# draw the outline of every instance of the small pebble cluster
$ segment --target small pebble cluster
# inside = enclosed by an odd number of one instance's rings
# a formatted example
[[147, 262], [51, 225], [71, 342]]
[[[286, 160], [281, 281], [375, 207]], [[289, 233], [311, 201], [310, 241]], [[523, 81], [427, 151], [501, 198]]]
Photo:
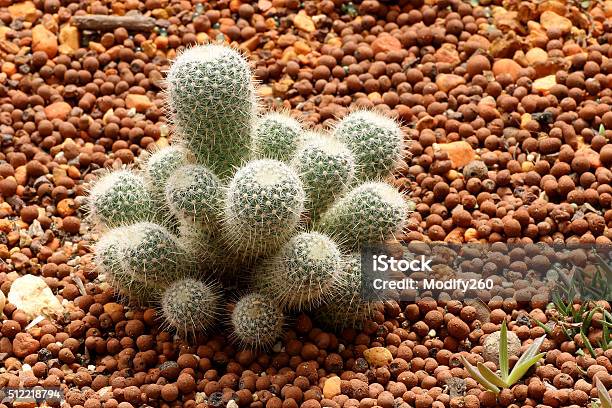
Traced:
[[[460, 407], [586, 407], [598, 400], [595, 378], [612, 390], [612, 354], [596, 346], [592, 357], [580, 336], [569, 339], [556, 330], [542, 344], [546, 357], [516, 385], [496, 397], [469, 377], [458, 356], [496, 368], [497, 356], [489, 354], [490, 335], [498, 332], [504, 319], [524, 349], [545, 332], [535, 321], [555, 323], [559, 312], [539, 299], [517, 302], [508, 291], [476, 303], [422, 299], [410, 304], [387, 303], [361, 328], [334, 333], [321, 329], [304, 313], [288, 324], [284, 337], [267, 352], [242, 350], [222, 335], [212, 334], [189, 343], [160, 328], [157, 310], [127, 308], [94, 268], [91, 244], [98, 238], [84, 220], [85, 185], [99, 177], [96, 170], [132, 164], [145, 150], [167, 146], [171, 127], [164, 118], [163, 76], [181, 48], [211, 41], [228, 41], [246, 52], [252, 62], [262, 104], [287, 110], [307, 127], [328, 128], [355, 107], [374, 109], [402, 121], [410, 140], [393, 183], [415, 202], [403, 241], [609, 243], [612, 238], [612, 127], [611, 60], [612, 6], [609, 1], [569, 2], [550, 0], [544, 2], [483, 0], [397, 1], [276, 0], [195, 2], [176, 0], [144, 0], [73, 2], [62, 0], [0, 0], [0, 307], [0, 386], [59, 386], [65, 391], [65, 406], [95, 408], [154, 406], [283, 408]], [[63, 311], [41, 320], [14, 305], [7, 295], [22, 275], [40, 276]], [[92, 13], [103, 17], [142, 14], [153, 20], [152, 30], [131, 31], [129, 26], [99, 30], [79, 28], [72, 19]], [[596, 316], [588, 336], [594, 342], [602, 336], [601, 316]], [[611, 311], [609, 302], [597, 302], [603, 310]]]

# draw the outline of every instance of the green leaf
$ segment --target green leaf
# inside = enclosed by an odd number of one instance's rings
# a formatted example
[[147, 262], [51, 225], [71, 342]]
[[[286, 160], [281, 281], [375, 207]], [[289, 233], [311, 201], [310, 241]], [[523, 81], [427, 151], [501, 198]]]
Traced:
[[545, 324], [539, 321], [534, 319], [534, 322], [546, 332], [546, 334], [550, 335], [552, 332], [551, 328], [549, 327]]
[[499, 387], [504, 388], [508, 388], [508, 384], [493, 372], [486, 366], [482, 363], [478, 362], [477, 367], [480, 373], [485, 379]]
[[500, 334], [499, 357], [499, 361], [501, 377], [504, 382], [506, 382], [508, 377], [509, 370], [508, 351], [508, 347], [507, 330], [506, 321], [504, 320], [501, 327]]
[[582, 328], [586, 333], [590, 327], [592, 320], [593, 317], [595, 313], [601, 311], [601, 308], [597, 307], [591, 310], [587, 315], [583, 321]]
[[600, 378], [596, 378], [596, 387], [598, 392], [598, 396], [600, 400], [601, 406], [603, 408], [612, 408], [612, 400], [608, 392], [604, 386], [599, 379]]
[[600, 124], [599, 129], [599, 135], [604, 136], [605, 134], [605, 128], [603, 124]]
[[581, 331], [580, 334], [583, 341], [584, 342], [587, 349], [593, 358], [595, 358], [597, 357], [595, 352], [590, 341], [589, 341], [587, 337], [583, 331]]
[[511, 386], [523, 377], [527, 371], [545, 355], [545, 353], [540, 353], [524, 361], [520, 364], [517, 363], [510, 374], [509, 379], [508, 377], [507, 383]]
[[523, 363], [523, 362], [528, 360], [537, 354], [546, 336], [544, 335], [535, 340], [523, 354], [519, 359], [516, 364], [515, 367]]
[[499, 394], [500, 390], [497, 386], [492, 383], [482, 376], [478, 370], [472, 365], [461, 355], [461, 360], [469, 374], [471, 375], [473, 379], [480, 383], [483, 387], [490, 391], [494, 392], [495, 394]]
[[[601, 348], [605, 351], [609, 350], [610, 344], [610, 333], [607, 324], [603, 324], [602, 327], [602, 338], [600, 342], [599, 343]], [[602, 323], [608, 323], [603, 321], [602, 321]]]

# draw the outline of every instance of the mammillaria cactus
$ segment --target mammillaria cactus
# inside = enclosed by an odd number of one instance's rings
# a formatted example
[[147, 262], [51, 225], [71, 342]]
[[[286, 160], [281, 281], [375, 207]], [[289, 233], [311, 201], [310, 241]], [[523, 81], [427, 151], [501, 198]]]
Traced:
[[123, 248], [124, 260], [124, 268], [136, 279], [146, 283], [161, 282], [170, 282], [181, 276], [184, 269], [185, 252], [178, 240], [169, 230], [162, 226], [151, 222], [140, 222], [126, 227], [124, 231], [127, 245]]
[[300, 123], [283, 113], [258, 114], [256, 110], [255, 86], [246, 60], [234, 49], [219, 45], [203, 45], [182, 52], [168, 73], [168, 103], [176, 130], [171, 145], [149, 155], [140, 168], [115, 170], [102, 177], [93, 187], [89, 200], [92, 216], [109, 231], [95, 244], [96, 262], [113, 287], [131, 301], [144, 305], [156, 301], [167, 328], [184, 335], [196, 335], [213, 326], [223, 308], [221, 290], [229, 291], [238, 280], [245, 284], [246, 295], [239, 299], [230, 313], [234, 339], [245, 347], [267, 347], [282, 334], [284, 312], [322, 307], [321, 319], [336, 327], [357, 324], [371, 313], [370, 303], [358, 301], [359, 263], [352, 262], [348, 268], [346, 256], [370, 241], [380, 242], [400, 232], [406, 220], [408, 206], [397, 189], [378, 180], [391, 172], [399, 154], [403, 137], [395, 121], [370, 112], [354, 112], [337, 124], [335, 136], [302, 129]]
[[261, 293], [269, 297], [285, 308], [301, 310], [316, 306], [325, 301], [333, 294], [342, 266], [342, 255], [336, 244], [326, 235], [314, 232], [312, 233], [301, 233], [293, 237], [281, 248], [279, 252], [264, 262], [257, 275], [255, 285]]
[[284, 316], [280, 307], [279, 307], [268, 298], [258, 293], [251, 293], [241, 298], [235, 305], [231, 315], [232, 335], [238, 343], [244, 346], [254, 348], [259, 348], [269, 346], [281, 335], [284, 322]]
[[307, 205], [310, 217], [314, 220], [337, 198], [345, 193], [354, 176], [355, 166], [353, 155], [344, 144], [324, 135], [319, 135], [311, 137], [301, 145], [291, 163], [298, 173], [303, 183], [307, 199]]
[[357, 249], [363, 244], [383, 241], [393, 237], [403, 229], [407, 218], [408, 205], [403, 196], [395, 188], [388, 184], [380, 182], [370, 182], [359, 185], [352, 190], [344, 197], [335, 202], [331, 208], [324, 213], [315, 228], [328, 234], [335, 239], [343, 246], [350, 249]]
[[118, 290], [120, 296], [125, 298], [131, 302], [142, 305], [146, 305], [150, 303], [161, 289], [153, 282], [148, 283], [144, 280], [134, 275], [130, 269], [125, 266], [125, 257], [126, 251], [130, 244], [130, 240], [129, 227], [119, 227], [106, 232], [95, 245], [96, 262], [106, 276], [106, 280], [114, 287]]
[[252, 149], [254, 158], [266, 158], [284, 161], [288, 161], [297, 148], [303, 133], [303, 129], [298, 121], [286, 114], [275, 112], [271, 112], [264, 115], [258, 119], [254, 128], [252, 138]]
[[161, 312], [165, 324], [184, 335], [195, 335], [205, 332], [213, 326], [220, 314], [221, 300], [221, 285], [214, 281], [207, 282], [191, 278], [185, 278], [174, 282], [166, 289], [162, 296], [161, 302]]
[[111, 228], [139, 221], [151, 220], [155, 212], [153, 200], [150, 193], [147, 189], [145, 180], [142, 176], [128, 169], [123, 169], [106, 173], [95, 182], [89, 193], [88, 208], [90, 215], [95, 222], [104, 227]]
[[338, 122], [334, 130], [335, 137], [346, 144], [355, 156], [357, 169], [356, 178], [361, 181], [374, 180], [381, 180], [389, 176], [396, 167], [401, 159], [404, 142], [404, 136], [397, 122], [373, 111], [359, 110], [351, 113]]
[[168, 206], [179, 220], [184, 220], [194, 222], [199, 222], [210, 225], [216, 222], [220, 211], [221, 191], [221, 181], [209, 169], [201, 165], [187, 165], [177, 168], [175, 171], [168, 179], [165, 189], [165, 198]]
[[297, 226], [304, 207], [305, 195], [302, 184], [296, 172], [287, 165], [279, 161], [266, 159], [251, 162], [237, 170], [226, 189], [223, 206], [224, 226], [229, 246], [236, 249], [239, 254], [246, 258], [269, 253], [277, 248], [291, 236]]
[[164, 189], [169, 178], [176, 169], [191, 162], [193, 160], [189, 151], [180, 146], [167, 146], [151, 152], [146, 159], [144, 170], [145, 176], [149, 189], [159, 198], [163, 200], [164, 196]]
[[352, 253], [344, 257], [343, 268], [338, 274], [337, 285], [333, 301], [328, 303], [317, 309], [316, 317], [318, 322], [331, 329], [342, 329], [346, 327], [360, 327], [363, 322], [372, 316], [375, 309], [376, 302], [364, 298], [361, 288], [362, 286], [362, 274], [361, 255], [358, 253]]
[[211, 45], [190, 48], [180, 54], [172, 65], [167, 76], [169, 105], [172, 114], [171, 118], [177, 129], [178, 135], [184, 143], [195, 155], [200, 164], [205, 165], [222, 178], [230, 177], [234, 166], [240, 165], [242, 161], [248, 154], [248, 148], [257, 106], [255, 88], [248, 62], [237, 50], [225, 46]]

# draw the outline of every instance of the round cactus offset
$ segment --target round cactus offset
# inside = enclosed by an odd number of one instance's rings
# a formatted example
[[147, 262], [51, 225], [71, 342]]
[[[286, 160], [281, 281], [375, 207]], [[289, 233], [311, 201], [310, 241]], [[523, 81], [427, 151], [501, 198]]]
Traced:
[[256, 275], [256, 286], [262, 294], [266, 295], [275, 300], [277, 304], [287, 309], [307, 309], [325, 302], [335, 292], [337, 280], [342, 268], [342, 258], [341, 253], [336, 244], [326, 235], [314, 232], [312, 233], [300, 233], [289, 240], [278, 253], [264, 263]]
[[372, 111], [361, 110], [350, 113], [337, 124], [334, 130], [335, 137], [344, 142], [354, 154], [356, 162], [356, 178], [361, 181], [372, 180], [382, 180], [391, 174], [401, 160], [404, 141], [404, 135], [399, 125], [394, 120]]
[[358, 253], [352, 253], [344, 258], [344, 262], [342, 270], [338, 277], [337, 286], [333, 301], [317, 309], [316, 317], [318, 322], [330, 329], [335, 330], [351, 327], [357, 328], [361, 326], [364, 321], [371, 317], [375, 309], [375, 301], [364, 299], [361, 289], [362, 282], [361, 255]]
[[161, 299], [161, 311], [165, 325], [172, 328], [181, 334], [194, 336], [200, 333], [205, 332], [213, 326], [221, 313], [221, 286], [215, 281], [207, 282], [191, 278], [185, 278], [172, 283], [164, 292]]
[[221, 195], [220, 180], [206, 167], [199, 165], [187, 165], [179, 168], [170, 176], [166, 185], [165, 192], [166, 202], [168, 206], [179, 220], [186, 220], [196, 223], [203, 223], [210, 226], [216, 222], [220, 209], [219, 210]]
[[181, 146], [168, 146], [152, 152], [146, 159], [144, 170], [149, 189], [163, 198], [164, 192], [164, 188], [168, 179], [176, 169], [191, 162], [192, 160], [190, 152]]
[[183, 275], [185, 267], [186, 252], [180, 244], [178, 239], [166, 228], [157, 224], [149, 222], [141, 222], [126, 227], [125, 232], [128, 245], [125, 249], [125, 259], [124, 264], [126, 269], [135, 279], [148, 284], [170, 282]]
[[282, 113], [272, 112], [264, 115], [257, 120], [252, 137], [252, 144], [253, 156], [258, 159], [265, 158], [287, 161], [295, 152], [298, 146], [303, 130], [299, 122], [288, 115]]
[[360, 185], [350, 191], [347, 195], [336, 202], [321, 217], [315, 228], [329, 235], [338, 241], [344, 248], [356, 249], [363, 244], [381, 242], [392, 237], [400, 232], [405, 224], [409, 207], [403, 196], [393, 186], [380, 182], [369, 182]]
[[253, 348], [264, 348], [270, 346], [281, 336], [284, 322], [284, 317], [281, 309], [268, 298], [258, 293], [253, 293], [243, 297], [237, 302], [231, 315], [232, 336], [241, 346]]
[[355, 165], [353, 156], [349, 149], [342, 143], [332, 138], [322, 135], [318, 135], [311, 138], [300, 146], [291, 163], [298, 173], [303, 183], [307, 198], [307, 206], [310, 217], [313, 221], [336, 199], [344, 194], [354, 177]]
[[226, 46], [209, 44], [191, 48], [181, 53], [171, 67], [167, 76], [168, 90], [168, 98], [173, 121], [177, 128], [178, 135], [187, 147], [192, 150], [199, 162], [205, 165], [222, 178], [230, 177], [234, 167], [239, 165], [249, 152], [247, 146], [249, 142], [257, 105], [255, 89], [248, 62], [238, 51]]
[[248, 258], [271, 252], [279, 247], [293, 232], [298, 224], [302, 212], [304, 208], [305, 194], [301, 181], [295, 171], [280, 161], [264, 159], [250, 162], [238, 170], [226, 189], [223, 206], [224, 224], [224, 230], [229, 246], [244, 257]]
[[148, 284], [134, 276], [130, 270], [125, 267], [125, 257], [126, 251], [130, 244], [128, 231], [129, 227], [120, 227], [107, 231], [95, 245], [95, 255], [96, 263], [101, 270], [105, 275], [106, 279], [109, 283], [118, 293], [119, 297], [125, 297], [128, 302], [142, 305], [146, 305], [152, 302], [160, 289], [155, 283], [151, 282]]
[[88, 203], [89, 213], [93, 220], [105, 227], [111, 228], [129, 224], [134, 222], [150, 220], [155, 214], [152, 196], [147, 189], [144, 178], [130, 170], [123, 169], [107, 173], [95, 182], [89, 194]]

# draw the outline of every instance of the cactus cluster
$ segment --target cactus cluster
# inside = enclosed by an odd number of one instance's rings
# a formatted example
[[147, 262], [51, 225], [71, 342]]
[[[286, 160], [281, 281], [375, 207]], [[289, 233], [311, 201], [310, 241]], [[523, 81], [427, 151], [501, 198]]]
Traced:
[[[372, 111], [354, 111], [339, 122], [331, 134], [320, 134], [306, 129], [286, 113], [259, 113], [255, 86], [247, 60], [237, 50], [221, 45], [203, 45], [184, 51], [169, 69], [167, 97], [174, 132], [171, 145], [148, 153], [139, 165], [105, 173], [92, 185], [88, 202], [91, 219], [102, 234], [95, 246], [95, 260], [101, 272], [120, 295], [132, 302], [157, 306], [164, 327], [186, 336], [200, 334], [214, 327], [228, 310], [233, 339], [244, 347], [266, 347], [281, 337], [285, 316], [297, 310], [320, 310], [320, 320], [333, 327], [354, 326], [370, 316], [373, 306], [360, 297], [361, 267], [355, 255], [363, 245], [388, 239], [400, 232], [406, 222], [408, 206], [402, 195], [383, 180], [393, 172], [402, 150], [403, 133], [395, 121]], [[236, 300], [235, 290], [246, 294]]]

